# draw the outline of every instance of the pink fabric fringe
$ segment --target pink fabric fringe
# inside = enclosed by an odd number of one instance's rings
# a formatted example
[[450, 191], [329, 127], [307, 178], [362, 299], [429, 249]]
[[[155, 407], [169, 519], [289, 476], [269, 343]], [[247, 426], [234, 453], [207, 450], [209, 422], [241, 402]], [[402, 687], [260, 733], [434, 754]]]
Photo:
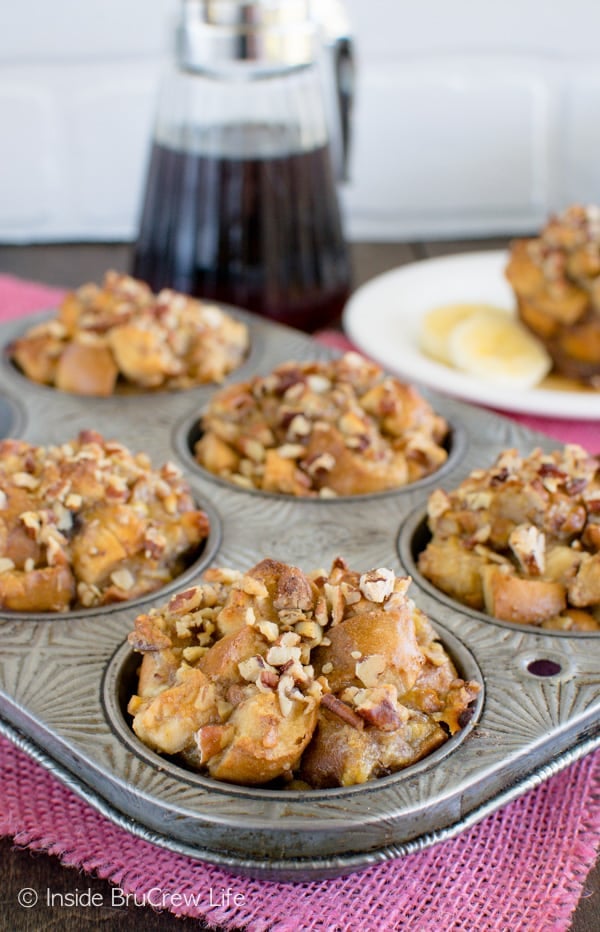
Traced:
[[[246, 879], [142, 841], [110, 822], [4, 738], [0, 737], [0, 834], [12, 836], [16, 844], [57, 855], [63, 863], [103, 877], [142, 903], [152, 890], [160, 890], [162, 906], [175, 914], [202, 918], [208, 925], [259, 932], [353, 932], [357, 929], [398, 930], [405, 932], [434, 932], [451, 928], [455, 932], [537, 932], [563, 932], [568, 926], [600, 842], [600, 751], [572, 766], [452, 840], [429, 849], [344, 878], [291, 885]], [[0, 275], [0, 322], [56, 304], [63, 292]], [[519, 416], [520, 421], [565, 441], [575, 440], [598, 452], [598, 427]], [[227, 902], [227, 891], [238, 895], [236, 905]], [[326, 337], [327, 342], [340, 344], [339, 338]]]

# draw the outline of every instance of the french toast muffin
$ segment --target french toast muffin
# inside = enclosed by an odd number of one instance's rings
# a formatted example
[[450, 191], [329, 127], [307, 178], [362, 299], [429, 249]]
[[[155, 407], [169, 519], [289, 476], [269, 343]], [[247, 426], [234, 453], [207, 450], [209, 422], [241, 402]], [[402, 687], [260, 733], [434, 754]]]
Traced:
[[75, 440], [56, 446], [36, 446], [19, 439], [0, 440], [0, 609], [28, 612], [61, 612], [133, 599], [155, 590], [177, 577], [198, 552], [210, 531], [207, 515], [195, 505], [189, 486], [177, 466], [169, 462], [155, 471], [145, 453], [134, 454], [117, 441], [106, 440], [95, 431], [85, 430]]
[[212, 382], [220, 382], [245, 359], [249, 343], [248, 328], [216, 305], [166, 289], [155, 295], [145, 283], [126, 275], [108, 271], [102, 285], [87, 283], [65, 297], [55, 317], [31, 328], [8, 347], [9, 356], [29, 379], [64, 391], [82, 395], [109, 396], [119, 390], [177, 390]]
[[449, 432], [448, 424], [414, 388], [386, 375], [379, 366], [352, 352], [328, 362], [285, 362], [265, 376], [255, 376], [243, 383], [230, 385], [214, 394], [200, 420], [201, 437], [193, 450], [198, 463], [211, 472], [242, 487], [296, 496], [327, 497], [365, 494], [402, 487], [432, 473], [446, 461], [448, 454], [444, 444]]
[[527, 457], [512, 449], [504, 451], [489, 469], [476, 469], [450, 493], [437, 488], [429, 497], [427, 509], [431, 539], [418, 558], [418, 569], [438, 588], [463, 604], [502, 620], [556, 630], [600, 632], [600, 460], [575, 444], [548, 454], [537, 448]]
[[143, 656], [134, 693], [127, 704], [134, 732], [146, 745], [218, 780], [232, 783], [303, 789], [356, 785], [396, 771], [424, 757], [465, 726], [480, 686], [462, 679], [427, 619], [406, 593], [411, 580], [383, 567], [362, 574], [351, 569], [338, 557], [329, 572], [320, 569], [308, 575], [295, 566], [265, 558], [246, 573], [224, 568], [209, 568], [201, 583], [173, 596], [166, 606], [138, 616], [128, 641]]
[[573, 205], [549, 220], [538, 237], [513, 241], [505, 275], [515, 293], [519, 318], [545, 346], [553, 361], [556, 372], [600, 389], [600, 207]]

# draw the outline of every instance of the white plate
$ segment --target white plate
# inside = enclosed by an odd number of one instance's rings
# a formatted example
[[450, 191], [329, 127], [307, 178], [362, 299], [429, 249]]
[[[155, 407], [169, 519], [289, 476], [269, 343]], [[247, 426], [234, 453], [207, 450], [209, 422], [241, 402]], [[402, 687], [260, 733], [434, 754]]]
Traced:
[[398, 375], [450, 395], [508, 411], [600, 421], [600, 392], [544, 387], [509, 393], [506, 389], [441, 364], [425, 355], [418, 347], [422, 316], [437, 306], [453, 303], [484, 303], [514, 311], [514, 296], [504, 276], [507, 254], [504, 250], [460, 254], [425, 260], [403, 266], [372, 279], [354, 293], [344, 311], [344, 328], [350, 340], [364, 353]]

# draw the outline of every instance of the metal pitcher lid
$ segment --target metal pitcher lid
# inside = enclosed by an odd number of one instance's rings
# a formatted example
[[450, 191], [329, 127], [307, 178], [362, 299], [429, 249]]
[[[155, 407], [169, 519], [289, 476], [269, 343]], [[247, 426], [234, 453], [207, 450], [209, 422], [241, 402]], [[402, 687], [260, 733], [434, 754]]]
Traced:
[[203, 70], [238, 62], [260, 63], [272, 67], [293, 67], [310, 63], [315, 59], [317, 29], [313, 15], [313, 0], [183, 0], [180, 21], [177, 34], [177, 53], [180, 66], [188, 70]]

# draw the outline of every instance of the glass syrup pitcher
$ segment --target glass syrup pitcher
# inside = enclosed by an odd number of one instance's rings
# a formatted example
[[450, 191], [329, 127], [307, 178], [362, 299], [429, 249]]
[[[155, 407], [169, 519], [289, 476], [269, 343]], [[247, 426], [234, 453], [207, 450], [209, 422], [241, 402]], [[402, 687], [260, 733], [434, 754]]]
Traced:
[[[308, 332], [324, 326], [337, 319], [349, 294], [351, 275], [348, 247], [344, 237], [336, 184], [347, 163], [351, 94], [352, 48], [338, 0], [182, 0], [175, 68], [162, 84], [138, 239], [134, 251], [133, 273], [156, 291], [166, 287], [241, 307]], [[323, 79], [329, 70], [330, 85]]]

